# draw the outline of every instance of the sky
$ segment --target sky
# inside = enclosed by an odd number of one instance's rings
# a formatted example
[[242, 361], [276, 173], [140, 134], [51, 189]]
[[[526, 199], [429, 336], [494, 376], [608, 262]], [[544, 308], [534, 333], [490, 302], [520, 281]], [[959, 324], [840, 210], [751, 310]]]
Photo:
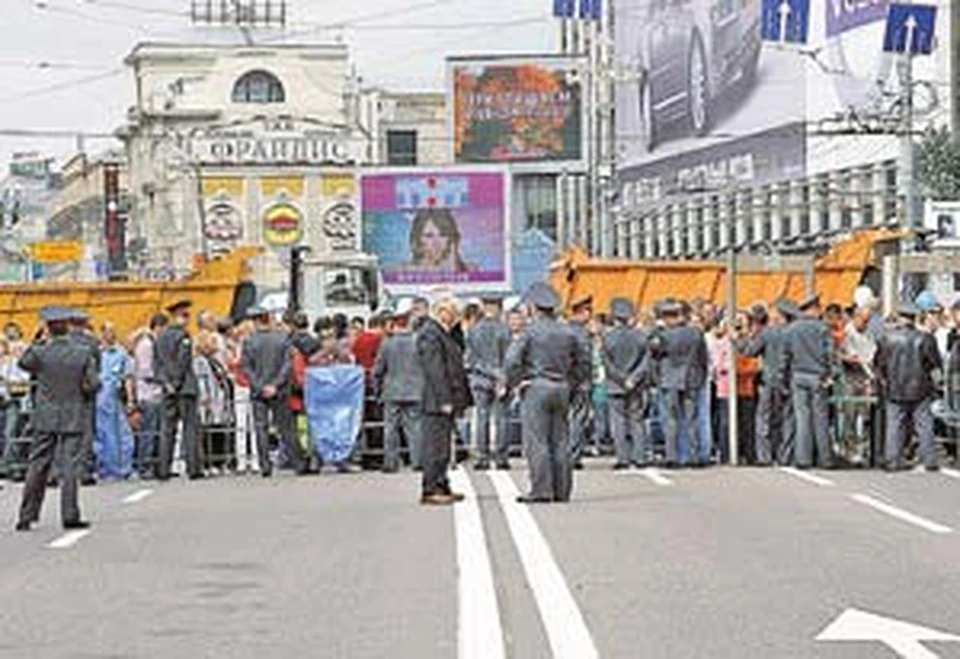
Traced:
[[[139, 41], [179, 42], [209, 39], [189, 22], [190, 0], [1, 0], [0, 25], [0, 130], [35, 129], [110, 133], [124, 122], [126, 110], [133, 102], [132, 74], [121, 62]], [[551, 0], [322, 0], [287, 0], [289, 16], [285, 39], [290, 42], [323, 43], [341, 40], [349, 45], [363, 83], [398, 90], [442, 90], [444, 85], [444, 59], [447, 55], [493, 53], [548, 53], [556, 47], [556, 27], [551, 16]], [[61, 159], [75, 151], [75, 138], [42, 139], [0, 136], [0, 167], [17, 151], [39, 151]], [[85, 148], [93, 153], [119, 144], [108, 139], [87, 138]], [[266, 40], [278, 40], [277, 34], [263, 35]], [[225, 38], [240, 38], [234, 29]]]

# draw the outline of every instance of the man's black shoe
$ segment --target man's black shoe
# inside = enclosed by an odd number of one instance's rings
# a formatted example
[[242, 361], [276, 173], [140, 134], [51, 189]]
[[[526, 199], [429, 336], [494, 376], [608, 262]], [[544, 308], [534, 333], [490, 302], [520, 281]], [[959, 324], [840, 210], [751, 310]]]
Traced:
[[577, 461], [573, 463], [572, 468], [575, 470], [583, 470], [584, 466], [582, 462], [581, 461]]
[[531, 495], [521, 495], [516, 498], [517, 503], [529, 504], [548, 503], [552, 503], [553, 499], [551, 498], [535, 497]]
[[202, 473], [195, 473], [197, 474], [193, 474], [189, 475], [189, 480], [193, 481], [194, 480], [202, 480], [206, 478], [206, 475]]
[[31, 527], [31, 522], [27, 521], [18, 521], [14, 529], [18, 532], [26, 532], [30, 531]]
[[617, 463], [613, 465], [612, 470], [617, 471], [629, 469], [630, 465], [627, 463]]
[[67, 530], [86, 529], [90, 528], [91, 524], [90, 522], [83, 520], [75, 520], [71, 521], [63, 522], [63, 528]]
[[272, 474], [271, 470], [266, 470], [261, 472], [261, 476], [266, 479], [271, 478]]
[[485, 471], [490, 469], [490, 464], [487, 460], [482, 460], [475, 463], [474, 468], [475, 471]]
[[81, 486], [88, 487], [97, 485], [97, 481], [95, 477], [91, 476], [86, 476], [80, 480]]
[[498, 470], [502, 470], [506, 471], [511, 469], [511, 464], [507, 461], [499, 461], [496, 466]]
[[926, 471], [932, 473], [939, 472], [940, 470], [940, 466], [936, 464], [932, 464], [930, 465], [926, 465], [925, 468]]

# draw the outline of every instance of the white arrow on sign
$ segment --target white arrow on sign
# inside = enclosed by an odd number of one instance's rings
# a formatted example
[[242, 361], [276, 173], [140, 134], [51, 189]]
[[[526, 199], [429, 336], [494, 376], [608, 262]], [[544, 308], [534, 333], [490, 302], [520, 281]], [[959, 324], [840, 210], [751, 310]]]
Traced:
[[846, 610], [817, 636], [816, 641], [842, 641], [879, 642], [885, 644], [900, 656], [906, 659], [939, 659], [938, 655], [923, 646], [922, 642], [929, 641], [960, 642], [960, 636], [850, 608]]
[[916, 34], [916, 30], [918, 24], [915, 18], [912, 14], [909, 14], [904, 23], [904, 27], [906, 35], [905, 45], [907, 52], [914, 52], [914, 42]]
[[783, 0], [778, 9], [780, 20], [780, 38], [783, 42], [788, 40], [787, 29], [790, 15], [792, 11], [788, 0]]

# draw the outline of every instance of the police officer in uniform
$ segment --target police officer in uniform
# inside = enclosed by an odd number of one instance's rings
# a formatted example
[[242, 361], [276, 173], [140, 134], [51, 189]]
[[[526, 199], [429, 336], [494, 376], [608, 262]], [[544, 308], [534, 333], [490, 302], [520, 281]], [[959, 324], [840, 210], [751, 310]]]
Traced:
[[880, 339], [875, 359], [876, 372], [885, 391], [887, 436], [885, 449], [886, 469], [899, 470], [904, 468], [903, 450], [912, 424], [919, 440], [921, 459], [927, 471], [939, 470], [934, 441], [933, 417], [930, 409], [936, 393], [933, 374], [943, 368], [942, 359], [934, 336], [917, 328], [915, 321], [921, 310], [911, 303], [903, 303], [898, 310], [902, 321], [899, 326], [886, 332]]
[[569, 407], [571, 396], [590, 380], [591, 362], [589, 350], [573, 329], [560, 323], [555, 315], [561, 301], [554, 288], [542, 283], [533, 286], [526, 299], [535, 310], [536, 318], [520, 338], [511, 345], [506, 362], [507, 385], [512, 389], [517, 388], [522, 392], [522, 424], [525, 448], [529, 464], [531, 487], [529, 494], [518, 497], [520, 503], [565, 502], [569, 500], [572, 488], [571, 455], [569, 443]]
[[626, 469], [632, 463], [640, 467], [645, 466], [649, 459], [649, 445], [643, 417], [644, 407], [644, 390], [647, 380], [645, 376], [647, 339], [643, 331], [631, 325], [636, 314], [634, 306], [628, 299], [618, 298], [611, 302], [611, 314], [616, 325], [603, 337], [603, 353], [611, 420], [611, 425], [616, 457], [615, 470]]
[[190, 317], [191, 301], [181, 300], [168, 307], [167, 311], [171, 316], [171, 322], [157, 340], [154, 356], [154, 372], [163, 389], [164, 418], [158, 455], [156, 474], [158, 480], [170, 479], [178, 426], [182, 422], [182, 443], [185, 456], [188, 476], [192, 480], [203, 478], [198, 432], [198, 419], [197, 400], [199, 392], [198, 382], [193, 370], [193, 344], [187, 328]]
[[[88, 486], [96, 484], [95, 468], [94, 442], [96, 435], [96, 390], [85, 397], [86, 411], [89, 420], [83, 436], [79, 466], [79, 478], [82, 485]], [[88, 348], [94, 355], [99, 374], [101, 359], [100, 343], [90, 330], [90, 316], [82, 310], [66, 308], [65, 312], [69, 317], [71, 339]]]
[[660, 304], [660, 311], [665, 327], [654, 333], [649, 346], [651, 357], [657, 361], [658, 386], [664, 401], [665, 422], [664, 432], [666, 444], [666, 468], [675, 468], [680, 465], [680, 437], [682, 428], [692, 429], [696, 428], [696, 395], [706, 381], [709, 367], [709, 358], [703, 333], [685, 323], [682, 303], [667, 301]]
[[820, 318], [820, 307], [819, 296], [815, 295], [808, 298], [799, 305], [800, 317], [791, 324], [785, 332], [784, 363], [790, 375], [790, 388], [795, 418], [795, 463], [798, 468], [809, 468], [814, 465], [814, 446], [818, 465], [824, 468], [833, 468], [829, 431], [828, 395], [832, 368], [833, 340], [828, 327]]
[[755, 447], [758, 466], [771, 465], [777, 456], [781, 456], [788, 443], [787, 438], [788, 432], [790, 437], [789, 443], [792, 447], [793, 422], [789, 391], [784, 385], [784, 357], [786, 326], [800, 311], [788, 300], [782, 298], [776, 301], [770, 319], [765, 318], [766, 309], [754, 309], [755, 334], [738, 345], [739, 352], [747, 357], [762, 359], [761, 379], [756, 419], [756, 432]]
[[32, 345], [19, 360], [19, 367], [33, 375], [36, 384], [34, 410], [31, 421], [34, 438], [30, 451], [29, 464], [16, 531], [28, 531], [39, 518], [51, 465], [55, 456], [59, 456], [62, 525], [66, 529], [88, 528], [89, 524], [81, 518], [78, 502], [78, 477], [79, 463], [82, 458], [82, 445], [89, 421], [86, 399], [97, 391], [99, 374], [95, 356], [89, 348], [68, 337], [69, 310], [48, 307], [41, 314], [51, 336], [48, 340]]
[[[574, 469], [582, 469], [582, 455], [587, 434], [591, 404], [590, 397], [590, 377], [573, 390], [571, 395], [569, 429], [571, 456]], [[591, 340], [587, 325], [593, 316], [593, 299], [591, 295], [584, 295], [574, 300], [571, 306], [571, 314], [569, 318], [569, 326], [583, 345], [583, 349], [590, 355]]]
[[294, 470], [300, 475], [308, 473], [305, 456], [299, 443], [294, 437], [291, 414], [288, 405], [289, 388], [292, 374], [292, 346], [283, 332], [271, 328], [269, 312], [261, 307], [255, 306], [248, 311], [248, 318], [253, 319], [257, 326], [256, 332], [244, 342], [241, 358], [241, 369], [249, 379], [261, 476], [268, 479], [272, 474], [269, 441], [270, 421], [279, 430], [284, 448]]
[[496, 438], [496, 464], [499, 469], [509, 469], [509, 448], [505, 422], [505, 402], [506, 390], [504, 372], [504, 361], [511, 342], [510, 330], [500, 317], [500, 303], [497, 298], [483, 298], [483, 318], [469, 329], [466, 338], [466, 363], [477, 416], [476, 415], [478, 459], [474, 468], [478, 470], [485, 470], [490, 468], [490, 438], [492, 425]]

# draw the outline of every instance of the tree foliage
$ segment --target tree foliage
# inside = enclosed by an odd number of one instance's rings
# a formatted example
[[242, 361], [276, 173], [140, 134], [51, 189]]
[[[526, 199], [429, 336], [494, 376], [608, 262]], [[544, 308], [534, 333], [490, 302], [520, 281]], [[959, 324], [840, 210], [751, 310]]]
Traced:
[[956, 141], [945, 126], [927, 133], [919, 144], [919, 170], [925, 198], [937, 200], [960, 200], [960, 142]]

